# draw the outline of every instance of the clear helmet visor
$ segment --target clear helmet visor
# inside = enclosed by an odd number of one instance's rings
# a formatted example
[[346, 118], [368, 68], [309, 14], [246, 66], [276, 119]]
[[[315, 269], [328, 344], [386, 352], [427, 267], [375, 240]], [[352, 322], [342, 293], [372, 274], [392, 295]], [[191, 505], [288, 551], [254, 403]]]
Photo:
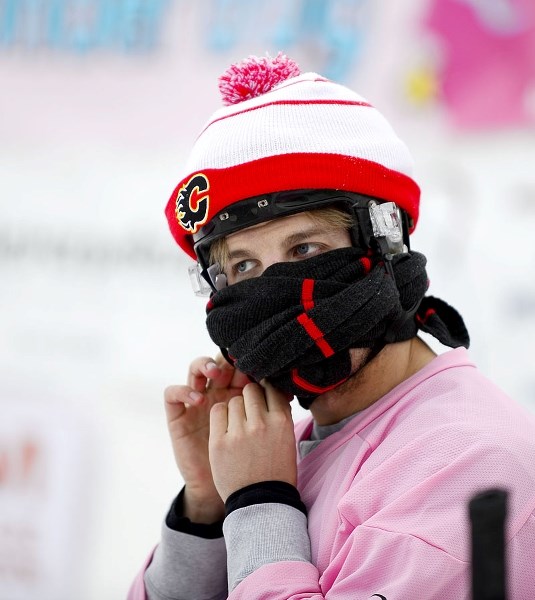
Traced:
[[210, 247], [215, 240], [253, 225], [280, 217], [329, 206], [339, 206], [353, 216], [355, 223], [351, 232], [353, 244], [370, 248], [374, 242], [382, 255], [389, 261], [394, 255], [408, 251], [408, 228], [405, 216], [396, 204], [358, 194], [333, 190], [304, 191], [276, 193], [246, 200], [237, 203], [220, 212], [194, 236], [194, 247], [199, 261], [188, 268], [189, 277], [195, 295], [205, 297], [227, 286], [226, 277], [218, 264], [210, 264]]
[[224, 273], [221, 272], [219, 263], [215, 263], [205, 270], [198, 262], [188, 267], [188, 272], [191, 285], [195, 295], [199, 297], [209, 297], [212, 292], [220, 290], [227, 285], [227, 279]]

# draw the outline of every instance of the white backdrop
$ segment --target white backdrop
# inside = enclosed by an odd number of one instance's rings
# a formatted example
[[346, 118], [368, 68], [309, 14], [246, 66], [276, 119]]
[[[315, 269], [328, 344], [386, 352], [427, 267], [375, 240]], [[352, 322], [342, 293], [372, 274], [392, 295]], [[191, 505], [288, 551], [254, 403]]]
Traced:
[[[244, 36], [228, 48], [210, 48], [201, 35], [217, 3], [168, 2], [156, 51], [137, 54], [106, 51], [82, 54], [14, 46], [0, 52], [0, 458], [0, 600], [122, 598], [144, 557], [158, 540], [160, 523], [180, 485], [166, 433], [162, 396], [165, 385], [182, 382], [191, 357], [215, 352], [203, 328], [204, 302], [191, 294], [186, 274], [187, 260], [174, 248], [162, 211], [175, 182], [175, 175], [204, 120], [219, 104], [215, 78], [232, 62], [250, 53], [277, 52], [269, 42]], [[414, 35], [415, 19], [426, 3], [420, 0], [402, 6], [354, 14], [368, 20], [365, 50], [343, 79], [373, 101], [390, 119], [414, 152], [422, 195], [422, 216], [412, 246], [428, 255], [431, 292], [456, 306], [465, 318], [473, 339], [471, 354], [482, 370], [522, 403], [535, 411], [535, 373], [532, 350], [535, 327], [534, 233], [535, 229], [535, 143], [533, 130], [506, 130], [468, 133], [452, 129], [441, 106], [410, 104], [403, 95], [401, 75], [422, 51], [422, 39]], [[320, 70], [330, 50], [306, 40], [287, 50], [306, 70]], [[282, 11], [285, 3], [273, 2], [271, 12]]]

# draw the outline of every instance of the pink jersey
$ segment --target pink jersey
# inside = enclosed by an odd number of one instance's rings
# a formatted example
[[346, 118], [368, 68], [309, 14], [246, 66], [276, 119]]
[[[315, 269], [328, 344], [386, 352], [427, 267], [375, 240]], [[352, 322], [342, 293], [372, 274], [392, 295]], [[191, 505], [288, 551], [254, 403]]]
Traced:
[[[506, 526], [506, 548], [510, 600], [535, 599], [535, 418], [483, 377], [470, 361], [464, 348], [444, 353], [349, 422], [344, 428], [328, 437], [299, 462], [299, 490], [308, 510], [308, 526], [313, 562], [291, 561], [266, 563], [244, 579], [228, 596], [234, 600], [288, 600], [293, 599], [366, 600], [372, 598], [457, 600], [470, 598], [470, 527], [467, 509], [469, 499], [476, 493], [494, 486], [509, 490], [509, 508]], [[296, 425], [297, 440], [306, 439], [313, 423], [310, 418]]]

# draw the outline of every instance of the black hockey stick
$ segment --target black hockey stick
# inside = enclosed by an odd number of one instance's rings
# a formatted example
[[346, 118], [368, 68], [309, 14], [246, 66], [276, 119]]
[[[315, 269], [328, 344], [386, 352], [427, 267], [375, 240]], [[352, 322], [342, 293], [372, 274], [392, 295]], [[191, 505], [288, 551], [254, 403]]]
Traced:
[[489, 489], [473, 497], [469, 503], [469, 513], [471, 524], [472, 556], [472, 600], [506, 600], [507, 596], [504, 527], [507, 509], [507, 492], [500, 489]]

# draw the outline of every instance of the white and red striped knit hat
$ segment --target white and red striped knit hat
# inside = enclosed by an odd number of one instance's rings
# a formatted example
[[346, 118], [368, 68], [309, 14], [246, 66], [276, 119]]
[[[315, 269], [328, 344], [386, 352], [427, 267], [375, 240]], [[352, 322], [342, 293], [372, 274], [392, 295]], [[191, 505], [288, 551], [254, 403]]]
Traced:
[[414, 227], [418, 218], [420, 189], [412, 178], [413, 163], [409, 151], [380, 112], [354, 91], [314, 73], [300, 74], [297, 65], [281, 53], [275, 57], [251, 57], [229, 68], [220, 78], [220, 87], [226, 107], [216, 111], [198, 136], [179, 182], [169, 200], [165, 211], [173, 237], [184, 251], [195, 259], [192, 236], [218, 213], [230, 205], [248, 198], [284, 190], [329, 189], [354, 192], [394, 202], [410, 216]]

